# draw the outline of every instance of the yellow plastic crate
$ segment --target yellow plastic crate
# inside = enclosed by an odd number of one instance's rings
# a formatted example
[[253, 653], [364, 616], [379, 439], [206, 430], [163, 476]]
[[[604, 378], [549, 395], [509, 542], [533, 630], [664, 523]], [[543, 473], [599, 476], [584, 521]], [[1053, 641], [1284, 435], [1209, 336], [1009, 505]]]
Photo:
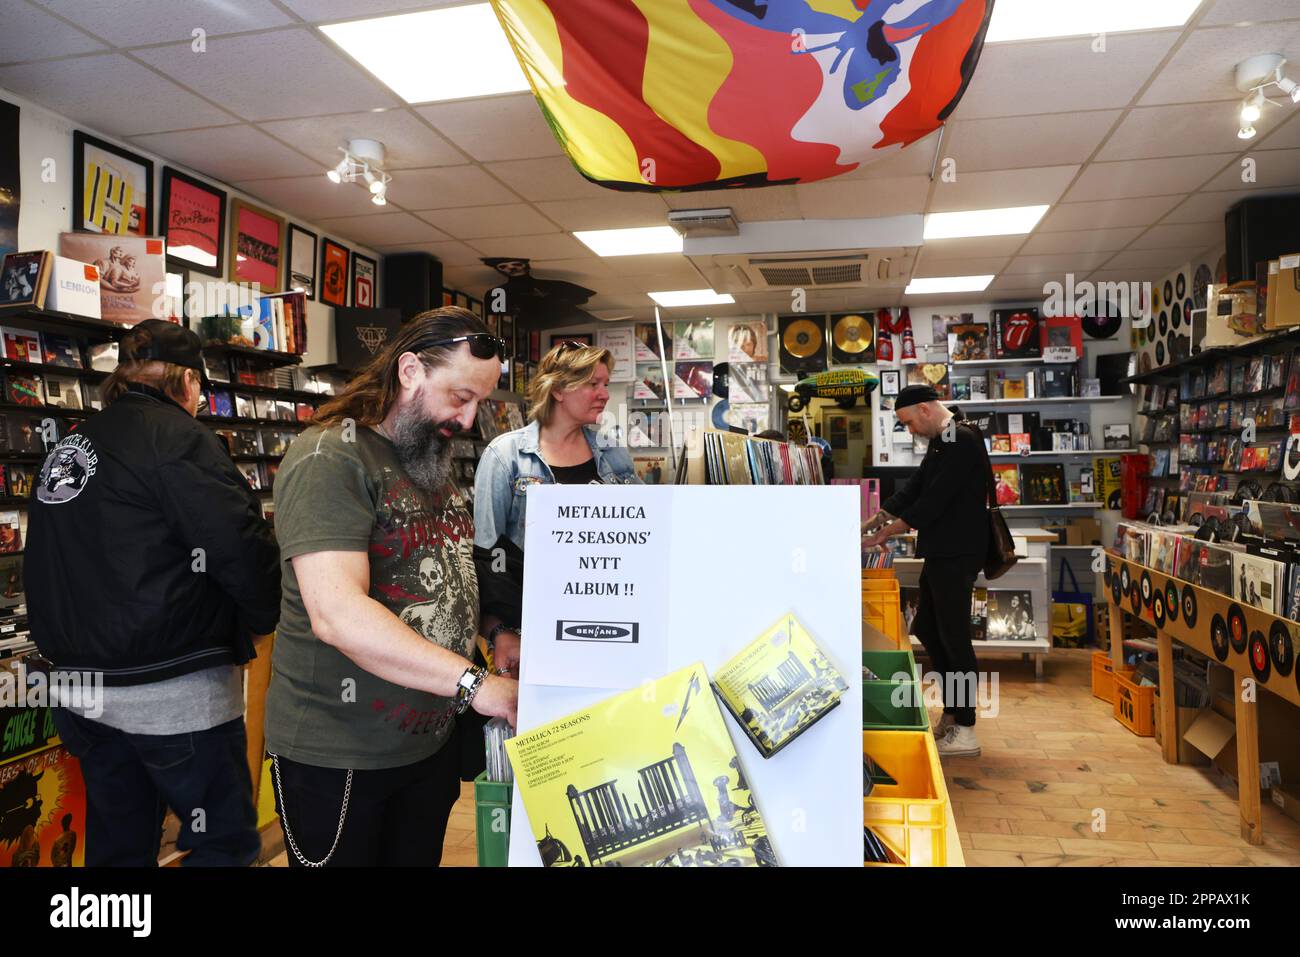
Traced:
[[864, 622], [893, 640], [896, 648], [907, 649], [910, 644], [902, 634], [900, 592], [899, 583], [892, 569], [864, 569], [862, 573], [862, 618]]
[[[1091, 655], [1091, 692], [1093, 696], [1109, 703], [1114, 703], [1114, 670], [1109, 651], [1096, 651]], [[1123, 669], [1121, 673], [1132, 673], [1132, 669]]]
[[1156, 688], [1152, 686], [1142, 686], [1131, 680], [1134, 673], [1130, 671], [1114, 674], [1114, 690], [1113, 713], [1116, 719], [1137, 736], [1148, 737], [1155, 737], [1154, 699]]
[[890, 784], [877, 782], [870, 796], [864, 798], [864, 825], [871, 828], [897, 857], [911, 867], [947, 865], [946, 831], [949, 799], [933, 735], [929, 732], [889, 731], [863, 731], [863, 752], [896, 783]]

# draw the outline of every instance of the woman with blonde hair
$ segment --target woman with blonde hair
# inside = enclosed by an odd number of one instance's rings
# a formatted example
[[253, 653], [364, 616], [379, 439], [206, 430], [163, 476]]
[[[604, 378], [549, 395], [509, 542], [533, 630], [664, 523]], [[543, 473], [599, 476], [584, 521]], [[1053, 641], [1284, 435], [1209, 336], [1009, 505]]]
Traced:
[[[628, 451], [594, 429], [609, 400], [608, 382], [615, 362], [609, 351], [566, 339], [550, 350], [543, 358], [528, 391], [529, 425], [496, 437], [484, 451], [475, 476], [475, 545], [485, 549], [495, 549], [503, 536], [521, 556], [524, 543], [525, 507], [528, 487], [535, 484], [641, 484]], [[485, 605], [483, 621], [497, 668], [518, 667], [518, 623], [510, 613], [492, 617]]]

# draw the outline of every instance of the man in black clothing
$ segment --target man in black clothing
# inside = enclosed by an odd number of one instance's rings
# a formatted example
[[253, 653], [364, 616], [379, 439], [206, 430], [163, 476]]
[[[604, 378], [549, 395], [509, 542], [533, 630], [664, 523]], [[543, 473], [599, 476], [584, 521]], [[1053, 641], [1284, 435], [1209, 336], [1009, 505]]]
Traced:
[[928, 439], [928, 449], [917, 471], [863, 528], [865, 546], [879, 546], [890, 537], [916, 529], [918, 556], [925, 560], [920, 579], [920, 605], [911, 628], [928, 652], [935, 671], [941, 676], [945, 707], [943, 719], [935, 729], [940, 754], [952, 756], [976, 756], [981, 752], [974, 732], [977, 663], [970, 632], [973, 585], [986, 556], [988, 536], [986, 451], [981, 437], [938, 401], [938, 395], [930, 386], [919, 385], [906, 387], [896, 399], [895, 414], [913, 435]]
[[173, 323], [147, 319], [122, 336], [118, 367], [103, 385], [107, 408], [91, 416], [50, 450], [33, 490], [26, 547], [25, 582], [32, 639], [55, 679], [50, 681], [54, 721], [65, 746], [80, 761], [87, 796], [86, 857], [87, 866], [155, 866], [165, 811], [169, 806], [182, 821], [177, 847], [189, 852], [184, 865], [248, 865], [260, 850], [246, 746], [241, 665], [254, 656], [254, 638], [275, 628], [280, 608], [279, 549], [254, 495], [217, 436], [195, 418], [205, 377], [199, 336]]

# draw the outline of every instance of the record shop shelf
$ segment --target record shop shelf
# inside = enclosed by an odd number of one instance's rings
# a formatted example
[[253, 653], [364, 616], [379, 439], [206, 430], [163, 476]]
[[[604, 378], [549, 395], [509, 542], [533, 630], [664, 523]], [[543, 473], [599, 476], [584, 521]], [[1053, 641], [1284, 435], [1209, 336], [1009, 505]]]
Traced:
[[870, 828], [907, 867], [947, 866], [949, 798], [933, 735], [928, 731], [863, 731], [863, 751], [883, 774], [873, 777], [872, 793], [864, 798], [864, 826]]

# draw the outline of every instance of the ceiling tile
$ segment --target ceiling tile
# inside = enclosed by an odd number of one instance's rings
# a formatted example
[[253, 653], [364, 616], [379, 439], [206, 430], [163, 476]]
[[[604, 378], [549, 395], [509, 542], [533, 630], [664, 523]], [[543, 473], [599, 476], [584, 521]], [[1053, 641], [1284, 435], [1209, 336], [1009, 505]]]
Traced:
[[0, 63], [27, 61], [89, 52], [105, 49], [105, 45], [89, 37], [79, 30], [39, 10], [20, 2], [10, 5], [4, 12], [4, 29], [0, 31]]
[[1225, 242], [1225, 228], [1222, 219], [1216, 222], [1158, 225], [1151, 228], [1128, 248], [1136, 250], [1199, 246], [1206, 248]]
[[1024, 243], [1026, 238], [1023, 234], [1022, 235], [1000, 236], [927, 240], [923, 245], [925, 260], [956, 260], [995, 257], [1008, 257], [1016, 253]]
[[285, 177], [323, 173], [318, 165], [251, 126], [235, 125], [194, 130], [152, 134], [132, 137], [132, 142], [145, 149], [227, 183], [256, 178]]
[[449, 237], [428, 223], [410, 213], [395, 211], [361, 216], [320, 219], [319, 224], [324, 231], [372, 246], [447, 241]]
[[534, 259], [560, 259], [580, 257], [586, 248], [574, 238], [563, 233], [552, 233], [537, 235], [525, 235], [492, 239], [481, 239], [472, 241], [470, 245], [481, 252], [482, 256], [507, 256]]
[[1230, 24], [1254, 21], [1270, 21], [1296, 18], [1300, 13], [1297, 9], [1293, 0], [1216, 0], [1202, 20], [1202, 25]]
[[1248, 183], [1242, 182], [1247, 169], [1241, 163], [1236, 163], [1221, 173], [1204, 187], [1207, 191], [1248, 189], [1252, 190], [1288, 187], [1300, 185], [1300, 149], [1284, 150], [1260, 150], [1252, 152], [1248, 157], [1254, 161], [1254, 182]]
[[554, 232], [559, 232], [559, 228], [529, 204], [515, 203], [502, 205], [425, 211], [419, 214], [421, 218], [433, 224], [450, 236], [463, 240]]
[[[803, 218], [803, 213], [799, 201], [800, 191], [807, 186], [770, 186], [765, 188], [669, 192], [659, 194], [671, 209], [694, 209], [730, 207], [741, 222], [755, 222]], [[830, 182], [835, 183], [846, 183], [847, 177], [840, 177]]]
[[1106, 54], [1091, 53], [1091, 36], [1026, 43], [993, 44], [986, 46], [970, 86], [954, 116], [954, 121], [996, 116], [1059, 113], [1127, 107], [1149, 77], [1154, 64], [1159, 63], [1180, 36], [1179, 30], [1109, 35]]
[[1078, 165], [962, 173], [959, 169], [955, 182], [937, 181], [928, 212], [961, 211], [1056, 203], [1080, 170]]
[[1167, 271], [1164, 267], [1145, 267], [1141, 268], [1119, 269], [1106, 269], [1095, 271], [1086, 278], [1093, 283], [1114, 282], [1149, 282], [1154, 283], [1163, 278]]
[[1023, 255], [1016, 257], [1004, 272], [1008, 275], [1038, 275], [1055, 273], [1062, 275], [1072, 272], [1078, 274], [1097, 268], [1106, 262], [1110, 254], [1105, 252], [1085, 252], [1079, 253], [1044, 255]]
[[259, 123], [260, 128], [313, 157], [323, 169], [333, 167], [342, 158], [338, 148], [355, 138], [375, 139], [383, 143], [386, 150], [384, 169], [390, 172], [406, 169], [465, 164], [466, 157], [414, 115], [402, 107], [378, 112], [374, 111]]
[[[694, 269], [683, 255], [678, 253], [659, 254], [613, 257], [604, 257], [617, 275], [637, 280], [641, 277], [680, 269], [684, 266]], [[704, 280], [696, 273], [696, 281], [699, 285], [679, 288], [702, 288], [705, 284]], [[586, 247], [579, 243], [584, 252], [589, 252]]]
[[[906, 177], [916, 175], [929, 175], [933, 166], [936, 147], [940, 139], [940, 130], [935, 132], [905, 147], [882, 152], [873, 162], [862, 164], [855, 170], [833, 178], [839, 181], [872, 178]], [[943, 136], [945, 144], [950, 141], [951, 130]]]
[[426, 252], [438, 259], [446, 266], [468, 267], [475, 266], [495, 276], [495, 271], [480, 264], [481, 254], [464, 243], [451, 241], [449, 242], [421, 243], [400, 243], [375, 247], [384, 253]]
[[958, 179], [964, 172], [1073, 164], [1081, 164], [1091, 156], [1121, 114], [1119, 110], [1108, 110], [957, 121], [951, 123], [943, 154], [955, 160]]
[[536, 203], [539, 210], [566, 230], [609, 229], [666, 225], [668, 210], [662, 197], [656, 194], [616, 192], [601, 198]]
[[1010, 261], [1010, 256], [982, 259], [943, 260], [931, 258], [928, 252], [920, 258], [920, 263], [911, 274], [915, 278], [929, 278], [974, 275], [996, 275], [1006, 268]]
[[1136, 270], [1149, 271], [1155, 269], [1172, 269], [1177, 268], [1204, 252], [1207, 247], [1197, 246], [1166, 249], [1145, 249], [1127, 250], [1116, 254], [1103, 265], [1107, 271], [1120, 270]]
[[929, 176], [819, 182], [795, 187], [800, 208], [806, 219], [863, 218], [876, 218], [922, 213], [930, 186]]
[[118, 47], [182, 40], [192, 42], [194, 29], [203, 29], [210, 38], [218, 34], [267, 29], [292, 23], [292, 19], [268, 0], [240, 0], [236, 2], [214, 2], [210, 0], [114, 0], [110, 2], [88, 3], [84, 0], [35, 0], [40, 4]]
[[1300, 22], [1238, 26], [1223, 26], [1194, 30], [1153, 81], [1141, 98], [1140, 105], [1238, 100], [1243, 95], [1235, 89], [1232, 70], [1239, 61], [1263, 52], [1296, 50], [1300, 45]]
[[462, 4], [465, 0], [280, 0], [283, 4], [305, 20], [314, 23], [363, 18], [417, 10]]
[[610, 191], [594, 184], [583, 177], [565, 156], [505, 161], [485, 164], [485, 168], [526, 200], [541, 201], [596, 198], [611, 195]]
[[1243, 190], [1199, 193], [1189, 197], [1160, 221], [1166, 224], [1216, 222], [1222, 224], [1226, 213], [1230, 207], [1245, 199], [1266, 197], [1272, 195], [1290, 195], [1295, 191], [1283, 189], [1275, 190], [1264, 189], [1259, 191]]
[[1039, 232], [1031, 236], [1021, 251], [1025, 254], [1051, 255], [1116, 251], [1124, 248], [1144, 231], [1142, 226], [1124, 228], [1075, 230], [1066, 232]]
[[[1160, 157], [1191, 156], [1209, 153], [1240, 153], [1246, 144], [1237, 137], [1239, 125], [1235, 104], [1208, 104], [1200, 103], [1142, 108], [1131, 111], [1098, 156], [1098, 162]], [[1259, 125], [1261, 136], [1276, 129], [1286, 116], [1279, 111], [1269, 111]]]
[[167, 130], [235, 123], [236, 117], [179, 88], [170, 81], [120, 54], [103, 54], [71, 59], [0, 68], [0, 85], [72, 120], [111, 135], [123, 136]]
[[417, 112], [426, 118], [445, 136], [475, 159], [483, 162], [560, 155], [564, 152], [543, 117], [537, 102], [531, 93], [523, 93], [436, 104], [416, 108]]
[[414, 211], [470, 206], [494, 205], [517, 202], [517, 197], [478, 166], [468, 165], [436, 168], [407, 170], [395, 175], [389, 190], [389, 199], [406, 209]]
[[265, 120], [358, 111], [400, 105], [395, 96], [336, 49], [307, 28], [209, 40], [205, 54], [194, 53], [188, 43], [140, 50], [134, 54], [185, 86], [249, 120]]
[[1133, 199], [1059, 204], [1049, 211], [1040, 224], [1038, 232], [1085, 230], [1147, 226], [1157, 221], [1181, 201], [1179, 196], [1161, 196]]
[[321, 174], [304, 177], [237, 181], [234, 185], [267, 204], [292, 212], [295, 216], [312, 221], [324, 218], [382, 214], [386, 209], [374, 205], [367, 190], [356, 184], [333, 184]]
[[1153, 196], [1194, 191], [1208, 180], [1234, 158], [1233, 154], [1210, 154], [1208, 155], [1089, 164], [1065, 198], [1069, 202]]
[[1268, 150], [1300, 148], [1300, 110], [1289, 110], [1291, 115], [1275, 128], [1271, 135], [1263, 130], [1257, 144], [1250, 144], [1253, 150]]

